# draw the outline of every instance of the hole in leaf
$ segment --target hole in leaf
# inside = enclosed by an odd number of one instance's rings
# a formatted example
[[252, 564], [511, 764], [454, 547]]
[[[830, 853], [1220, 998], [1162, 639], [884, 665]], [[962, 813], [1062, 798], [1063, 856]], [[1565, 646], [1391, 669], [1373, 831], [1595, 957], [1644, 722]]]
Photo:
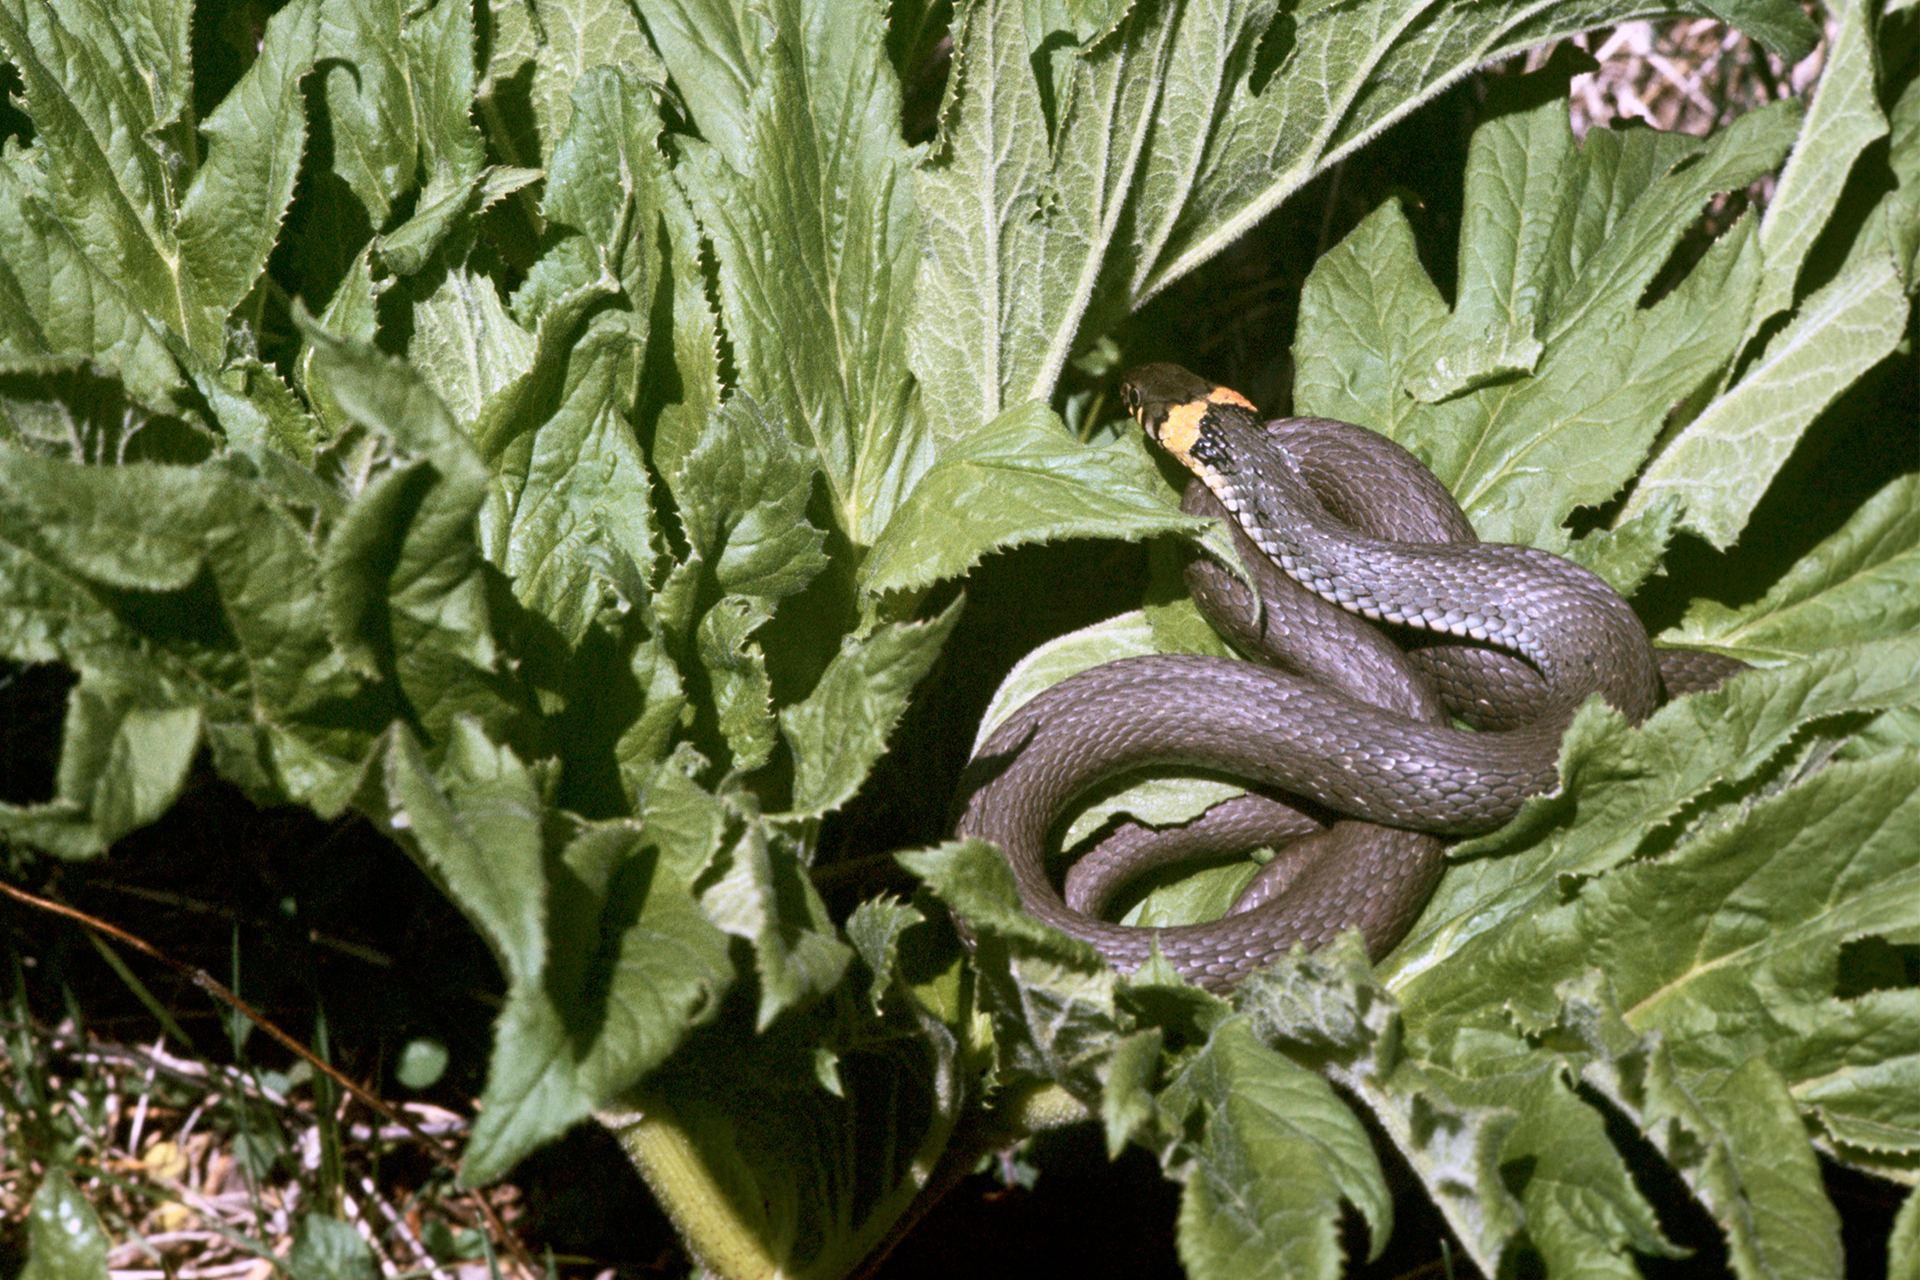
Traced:
[[15, 139], [22, 147], [30, 145], [36, 135], [31, 119], [17, 106], [24, 98], [24, 88], [17, 68], [10, 63], [0, 63], [0, 143]]
[[1835, 997], [1842, 1000], [1854, 1000], [1876, 991], [1920, 988], [1920, 945], [1892, 943], [1877, 934], [1844, 943], [1839, 952]]
[[1260, 38], [1249, 77], [1249, 87], [1256, 96], [1263, 92], [1277, 69], [1295, 47], [1297, 23], [1292, 13], [1283, 11], [1276, 14]]

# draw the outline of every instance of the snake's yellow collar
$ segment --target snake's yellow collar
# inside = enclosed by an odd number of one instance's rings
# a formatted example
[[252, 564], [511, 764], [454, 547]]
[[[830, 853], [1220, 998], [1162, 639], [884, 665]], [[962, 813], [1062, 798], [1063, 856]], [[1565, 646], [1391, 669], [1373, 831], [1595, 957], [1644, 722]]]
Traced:
[[1200, 472], [1203, 462], [1195, 448], [1208, 436], [1208, 428], [1228, 416], [1256, 418], [1258, 413], [1248, 398], [1228, 387], [1213, 384], [1176, 365], [1151, 363], [1131, 371], [1122, 382], [1123, 401], [1149, 437], [1189, 468]]
[[1186, 402], [1168, 407], [1156, 436], [1158, 443], [1191, 468], [1194, 464], [1192, 452], [1204, 429], [1209, 426], [1222, 406], [1229, 405], [1250, 412], [1255, 408], [1244, 396], [1229, 388], [1215, 385], [1203, 399]]

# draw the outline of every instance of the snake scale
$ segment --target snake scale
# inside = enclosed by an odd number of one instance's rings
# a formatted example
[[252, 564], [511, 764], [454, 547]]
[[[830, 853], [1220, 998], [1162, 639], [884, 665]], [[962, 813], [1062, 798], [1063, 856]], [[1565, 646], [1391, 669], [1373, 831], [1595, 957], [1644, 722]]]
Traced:
[[[1025, 909], [1132, 971], [1154, 947], [1193, 982], [1221, 991], [1298, 943], [1314, 948], [1357, 926], [1377, 959], [1410, 929], [1444, 865], [1442, 838], [1501, 827], [1527, 797], [1556, 785], [1558, 744], [1575, 709], [1595, 693], [1636, 723], [1670, 695], [1712, 687], [1741, 664], [1694, 650], [1654, 650], [1633, 611], [1596, 575], [1537, 548], [1479, 542], [1452, 496], [1416, 459], [1382, 436], [1350, 424], [1303, 417], [1263, 423], [1245, 398], [1170, 364], [1141, 366], [1122, 380], [1124, 401], [1150, 438], [1193, 472], [1182, 509], [1226, 519], [1254, 588], [1203, 558], [1187, 571], [1195, 601], [1237, 649], [1278, 665], [1178, 654], [1125, 658], [1076, 674], [1036, 695], [999, 725], [968, 766], [957, 833], [994, 842], [1010, 861]], [[1047, 839], [1076, 797], [1117, 774], [1158, 766], [1219, 771], [1259, 788], [1166, 832], [1124, 823], [1071, 869], [1062, 892], [1047, 873]], [[1124, 880], [1168, 861], [1266, 846], [1286, 845], [1219, 921], [1157, 930], [1110, 924], [1096, 914]]]

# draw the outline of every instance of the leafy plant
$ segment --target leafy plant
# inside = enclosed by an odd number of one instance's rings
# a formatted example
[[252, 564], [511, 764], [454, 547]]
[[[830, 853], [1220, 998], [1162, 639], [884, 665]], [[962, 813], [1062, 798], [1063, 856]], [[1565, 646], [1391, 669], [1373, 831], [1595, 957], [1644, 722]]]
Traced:
[[[1559, 792], [1465, 846], [1409, 939], [1376, 968], [1352, 945], [1289, 958], [1222, 1001], [1151, 965], [1129, 978], [1021, 913], [999, 855], [971, 842], [898, 853], [925, 888], [831, 913], [815, 881], [891, 848], [828, 845], [825, 823], [854, 805], [963, 608], [933, 593], [993, 550], [1063, 538], [1204, 537], [1131, 433], [1077, 442], [1054, 411], [1067, 363], [1322, 172], [1480, 64], [1649, 9], [1627, 4], [958, 4], [938, 140], [903, 141], [901, 81], [929, 63], [942, 33], [939, 6], [682, 0], [556, 5], [293, 0], [264, 23], [251, 61], [216, 102], [188, 6], [0, 0], [0, 49], [19, 73], [32, 133], [0, 154], [0, 652], [74, 670], [53, 797], [0, 809], [9, 837], [64, 857], [88, 857], [169, 807], [199, 755], [256, 798], [366, 814], [394, 837], [489, 940], [509, 986], [464, 1176], [485, 1181], [589, 1114], [612, 1124], [700, 1260], [721, 1275], [848, 1273], [981, 1152], [1040, 1122], [1096, 1117], [1112, 1149], [1141, 1143], [1184, 1185], [1179, 1247], [1193, 1275], [1336, 1273], [1343, 1202], [1384, 1242], [1393, 1208], [1361, 1111], [1404, 1156], [1476, 1265], [1631, 1274], [1630, 1254], [1674, 1253], [1619, 1144], [1636, 1133], [1714, 1216], [1738, 1274], [1839, 1275], [1839, 1231], [1818, 1158], [1911, 1184], [1920, 1150], [1920, 1009], [1910, 966], [1920, 913], [1916, 479], [1897, 478], [1755, 603], [1695, 608], [1669, 638], [1741, 655], [1763, 669], [1631, 727], [1596, 705], [1568, 733]], [[1657, 570], [1676, 530], [1728, 545], [1777, 471], [1841, 392], [1906, 342], [1920, 212], [1913, 16], [1853, 0], [1811, 105], [1764, 108], [1707, 141], [1641, 130], [1572, 139], [1555, 73], [1490, 107], [1469, 154], [1454, 306], [1425, 273], [1399, 208], [1384, 204], [1314, 269], [1296, 341], [1299, 410], [1369, 423], [1410, 445], [1458, 494], [1483, 535], [1567, 552], [1630, 592]], [[1056, 641], [1014, 674], [1003, 697], [1129, 651], [1219, 645], [1177, 601]], [[1700, 206], [1785, 164], [1775, 194], [1683, 271], [1654, 285]], [[1803, 53], [1814, 31], [1791, 3], [1702, 5], [1783, 53]], [[1157, 891], [1141, 910], [1184, 920], [1218, 897], [1227, 868]], [[1161, 818], [1202, 801], [1179, 788], [1122, 802]], [[1920, 1216], [1909, 1199], [1892, 1249], [1912, 1268]], [[945, 911], [970, 920], [977, 946], [960, 950]]]

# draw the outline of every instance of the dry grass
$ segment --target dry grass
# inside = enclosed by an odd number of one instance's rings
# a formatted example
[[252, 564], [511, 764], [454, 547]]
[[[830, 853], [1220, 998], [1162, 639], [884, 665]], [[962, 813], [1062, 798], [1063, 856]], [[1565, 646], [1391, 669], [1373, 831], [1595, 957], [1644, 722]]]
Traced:
[[107, 1045], [66, 1027], [51, 1028], [13, 1021], [0, 1026], [0, 1152], [0, 1221], [21, 1222], [49, 1164], [62, 1166], [93, 1205], [110, 1244], [106, 1262], [113, 1280], [263, 1280], [290, 1256], [301, 1219], [316, 1212], [352, 1225], [384, 1276], [535, 1277], [547, 1270], [516, 1251], [512, 1230], [519, 1195], [510, 1187], [461, 1191], [438, 1149], [423, 1149], [420, 1134], [457, 1150], [469, 1120], [429, 1104], [409, 1103], [399, 1108], [413, 1128], [368, 1119], [369, 1113], [350, 1097], [323, 1109], [315, 1097], [340, 1091], [314, 1087], [312, 1073], [250, 1071], [172, 1055], [161, 1040], [146, 1046]]

